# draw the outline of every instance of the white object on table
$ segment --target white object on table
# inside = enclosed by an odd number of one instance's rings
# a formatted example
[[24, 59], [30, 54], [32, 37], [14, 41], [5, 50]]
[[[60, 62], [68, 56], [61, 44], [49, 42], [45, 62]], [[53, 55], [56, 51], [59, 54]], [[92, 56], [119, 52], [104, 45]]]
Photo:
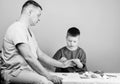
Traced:
[[77, 73], [50, 73], [57, 76], [63, 78], [62, 82], [64, 82], [61, 84], [120, 84], [120, 73], [105, 73], [103, 77], [99, 77], [98, 75], [98, 78], [80, 78], [83, 76]]

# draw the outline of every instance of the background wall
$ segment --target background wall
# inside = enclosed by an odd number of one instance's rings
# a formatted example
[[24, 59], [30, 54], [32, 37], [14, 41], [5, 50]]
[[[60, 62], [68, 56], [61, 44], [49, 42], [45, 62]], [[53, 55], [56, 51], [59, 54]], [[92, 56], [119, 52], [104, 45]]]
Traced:
[[[79, 46], [83, 48], [85, 51], [87, 55], [87, 65], [89, 70], [93, 71], [98, 70], [102, 70], [106, 72], [120, 72], [120, 32], [120, 0], [35, 0], [38, 2], [42, 5], [43, 9], [43, 14], [42, 12], [41, 20], [37, 25], [37, 26], [32, 28], [32, 29], [35, 34], [38, 41], [40, 47], [44, 52], [52, 57], [58, 49], [65, 45], [66, 44], [65, 40], [66, 32], [68, 28], [74, 26], [78, 27], [81, 31], [81, 36]], [[19, 17], [22, 5], [26, 0], [0, 0], [0, 48], [1, 48], [3, 36], [8, 26], [12, 23]]]

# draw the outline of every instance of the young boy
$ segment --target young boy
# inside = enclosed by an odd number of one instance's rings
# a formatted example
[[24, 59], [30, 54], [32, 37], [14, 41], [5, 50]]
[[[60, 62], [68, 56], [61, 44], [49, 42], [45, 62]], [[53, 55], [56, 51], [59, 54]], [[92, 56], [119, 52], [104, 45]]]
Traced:
[[53, 57], [53, 58], [62, 62], [64, 62], [68, 60], [72, 61], [73, 63], [73, 67], [64, 68], [60, 68], [56, 67], [55, 72], [83, 72], [87, 71], [86, 62], [86, 55], [83, 49], [78, 46], [78, 44], [80, 36], [80, 32], [78, 28], [74, 27], [73, 27], [69, 29], [68, 28], [66, 39], [67, 46], [65, 46], [58, 50]]

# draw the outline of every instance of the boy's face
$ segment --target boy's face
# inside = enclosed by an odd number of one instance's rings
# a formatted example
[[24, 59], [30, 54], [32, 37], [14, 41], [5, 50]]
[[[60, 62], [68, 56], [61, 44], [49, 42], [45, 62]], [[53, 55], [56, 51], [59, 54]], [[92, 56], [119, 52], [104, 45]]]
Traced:
[[72, 49], [76, 48], [78, 45], [79, 39], [79, 35], [74, 37], [72, 36], [67, 36], [66, 39], [67, 47], [71, 48]]

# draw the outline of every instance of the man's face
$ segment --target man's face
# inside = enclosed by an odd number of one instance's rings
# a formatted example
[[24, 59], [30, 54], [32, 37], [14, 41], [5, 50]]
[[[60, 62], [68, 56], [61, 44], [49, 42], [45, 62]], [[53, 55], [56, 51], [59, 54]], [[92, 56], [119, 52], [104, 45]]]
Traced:
[[72, 49], [77, 47], [78, 45], [79, 39], [79, 35], [74, 37], [72, 36], [67, 36], [66, 39], [67, 46]]
[[30, 19], [29, 22], [30, 20], [30, 25], [33, 26], [37, 24], [40, 20], [41, 11], [40, 8], [34, 8], [33, 12], [32, 10], [30, 15]]

